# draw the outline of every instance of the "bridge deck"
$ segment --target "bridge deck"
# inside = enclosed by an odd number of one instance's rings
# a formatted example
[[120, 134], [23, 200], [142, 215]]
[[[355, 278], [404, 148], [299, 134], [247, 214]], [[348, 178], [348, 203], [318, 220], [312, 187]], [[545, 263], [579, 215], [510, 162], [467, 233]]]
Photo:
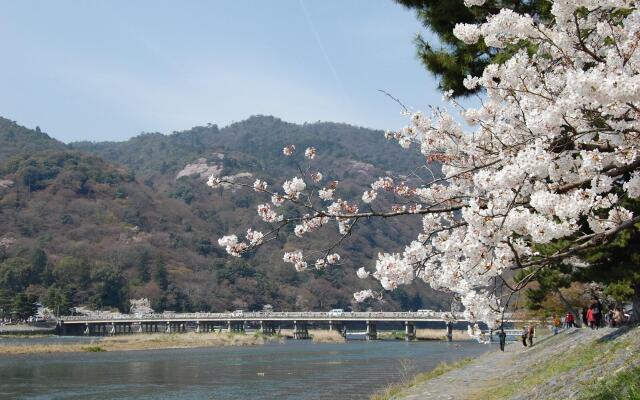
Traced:
[[65, 324], [108, 323], [144, 323], [167, 322], [212, 322], [243, 321], [296, 321], [319, 322], [373, 321], [378, 322], [433, 322], [444, 321], [461, 322], [465, 321], [464, 317], [460, 312], [455, 314], [442, 312], [423, 313], [413, 312], [344, 312], [340, 313], [324, 312], [245, 312], [241, 313], [172, 313], [137, 315], [82, 316], [63, 316], [59, 320]]

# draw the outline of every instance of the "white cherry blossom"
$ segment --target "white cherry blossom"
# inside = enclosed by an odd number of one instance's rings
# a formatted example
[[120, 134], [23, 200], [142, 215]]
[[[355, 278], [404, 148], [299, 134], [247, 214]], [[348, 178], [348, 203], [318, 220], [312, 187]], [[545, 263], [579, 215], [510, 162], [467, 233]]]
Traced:
[[295, 176], [292, 180], [284, 182], [283, 187], [285, 193], [292, 199], [298, 199], [302, 191], [306, 188], [306, 184], [303, 179]]
[[315, 158], [316, 154], [316, 149], [313, 147], [308, 147], [305, 151], [305, 157], [311, 160]]
[[377, 194], [375, 191], [371, 190], [369, 191], [365, 191], [362, 197], [363, 202], [367, 203], [371, 203], [372, 202], [376, 199], [377, 195]]
[[[401, 216], [422, 219], [422, 229], [415, 238], [408, 238], [401, 253], [380, 248], [371, 273], [361, 267], [356, 275], [376, 279], [386, 291], [419, 279], [435, 289], [451, 292], [465, 308], [464, 316], [472, 322], [483, 321], [493, 328], [508, 305], [509, 296], [489, 289], [499, 287], [504, 272], [531, 268], [544, 268], [564, 261], [577, 268], [580, 251], [613, 239], [616, 233], [640, 223], [640, 217], [623, 207], [627, 200], [640, 198], [640, 50], [638, 44], [640, 13], [635, 2], [624, 0], [553, 0], [550, 19], [540, 21], [504, 8], [479, 25], [457, 24], [453, 33], [468, 45], [483, 39], [487, 47], [502, 48], [510, 45], [514, 52], [504, 62], [489, 64], [479, 76], [466, 76], [464, 87], [482, 89], [482, 103], [476, 108], [463, 110], [447, 92], [444, 96], [470, 125], [464, 126], [445, 108], [433, 107], [431, 113], [407, 112], [408, 126], [384, 133], [387, 139], [394, 140], [403, 148], [415, 147], [423, 154], [428, 171], [437, 163], [437, 173], [412, 180], [410, 171], [401, 177], [390, 172], [374, 181], [360, 199], [366, 204], [378, 199], [375, 212], [369, 205], [361, 212], [358, 207], [359, 199], [348, 200], [331, 181], [314, 196], [301, 196], [308, 182], [322, 180], [309, 172], [285, 181], [283, 187], [286, 197], [271, 194], [274, 207], [288, 201], [296, 211], [290, 215], [277, 214], [268, 203], [257, 208], [262, 220], [279, 228], [280, 224], [294, 226], [295, 236], [307, 235], [328, 223], [338, 233], [334, 248], [353, 232], [359, 221]], [[233, 234], [217, 242], [235, 257], [255, 244], [241, 243]], [[284, 261], [293, 264], [298, 271], [308, 269], [301, 250], [285, 253]], [[562, 243], [553, 255], [536, 253], [536, 244]], [[357, 302], [376, 296], [371, 289], [353, 294]], [[206, 183], [213, 188], [222, 181], [212, 175]], [[467, 6], [482, 6], [483, 0], [465, 0]], [[282, 151], [286, 156], [294, 156], [293, 144]], [[315, 267], [325, 267], [325, 259]]]
[[311, 174], [311, 178], [315, 183], [319, 183], [322, 179], [323, 177], [322, 173], [318, 172], [316, 172]]
[[254, 182], [253, 186], [254, 190], [259, 192], [262, 191], [266, 191], [268, 186], [266, 182], [262, 181], [259, 179], [258, 179]]
[[265, 235], [262, 232], [253, 230], [251, 229], [247, 229], [246, 239], [249, 241], [250, 245], [255, 246], [261, 244]]
[[318, 192], [319, 197], [323, 200], [328, 201], [332, 200], [334, 195], [334, 189], [328, 189], [324, 188], [326, 189], [320, 189]]
[[360, 267], [356, 272], [357, 277], [361, 279], [365, 279], [365, 278], [369, 277], [370, 273], [363, 267]]
[[369, 298], [371, 298], [375, 296], [374, 292], [370, 289], [366, 289], [355, 293], [353, 295], [356, 302], [360, 303], [364, 301]]

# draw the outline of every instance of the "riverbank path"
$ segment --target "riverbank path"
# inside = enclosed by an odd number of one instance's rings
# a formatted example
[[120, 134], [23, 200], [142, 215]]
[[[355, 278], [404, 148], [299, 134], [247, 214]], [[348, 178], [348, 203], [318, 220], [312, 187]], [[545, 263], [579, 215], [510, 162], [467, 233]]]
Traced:
[[[632, 330], [622, 329], [602, 328], [598, 330], [572, 328], [554, 336], [548, 336], [540, 340], [531, 347], [523, 347], [521, 343], [516, 342], [508, 344], [504, 352], [500, 352], [496, 346], [491, 347], [489, 352], [464, 367], [449, 372], [428, 381], [405, 390], [396, 398], [406, 400], [466, 400], [494, 398], [491, 393], [501, 399], [574, 399], [586, 384], [607, 374], [623, 365], [640, 361], [637, 357], [640, 341], [637, 337], [640, 332], [640, 327]], [[578, 359], [572, 368], [550, 366], [542, 371], [550, 362], [556, 362], [564, 356], [575, 357], [586, 351], [597, 341], [615, 340], [618, 335], [631, 337], [632, 349], [621, 349], [612, 353], [606, 363], [596, 363], [596, 365], [584, 365]], [[540, 380], [535, 385], [531, 385], [532, 378]], [[636, 359], [630, 359], [635, 351]]]

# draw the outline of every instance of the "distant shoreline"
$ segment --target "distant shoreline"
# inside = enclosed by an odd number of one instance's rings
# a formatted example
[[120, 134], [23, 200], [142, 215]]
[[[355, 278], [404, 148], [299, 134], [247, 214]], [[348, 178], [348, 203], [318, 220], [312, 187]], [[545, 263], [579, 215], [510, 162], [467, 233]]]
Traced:
[[142, 334], [101, 337], [97, 337], [93, 340], [83, 343], [73, 342], [75, 343], [11, 344], [3, 345], [0, 338], [0, 356], [47, 353], [105, 352], [122, 351], [154, 350], [184, 348], [242, 346], [256, 346], [271, 342], [282, 341], [281, 337], [270, 337], [262, 335], [237, 334], [233, 333], [182, 333], [170, 334], [161, 333], [157, 334]]
[[12, 325], [6, 324], [0, 325], [0, 336], [11, 336], [15, 335], [22, 336], [32, 335], [55, 334], [55, 324], [56, 323], [52, 324], [47, 324], [32, 325], [24, 324], [18, 324]]
[[[257, 346], [272, 342], [282, 342], [292, 335], [287, 335], [288, 331], [284, 330], [281, 335], [269, 336], [258, 333], [229, 333], [225, 332], [209, 333], [145, 333], [98, 337], [93, 337], [85, 342], [57, 343], [29, 343], [28, 339], [47, 338], [52, 332], [48, 330], [26, 330], [14, 329], [5, 336], [4, 332], [0, 333], [0, 356], [31, 354], [59, 353], [100, 352], [153, 350], [185, 348], [243, 346]], [[338, 332], [323, 330], [310, 330], [311, 341], [315, 343], [345, 343], [346, 341]], [[438, 341], [446, 339], [440, 330], [419, 330], [417, 337], [417, 341]], [[405, 340], [399, 332], [379, 332], [381, 340]], [[469, 340], [465, 332], [455, 330], [454, 341]], [[7, 339], [25, 338], [25, 343], [13, 344], [3, 344], [3, 337]]]

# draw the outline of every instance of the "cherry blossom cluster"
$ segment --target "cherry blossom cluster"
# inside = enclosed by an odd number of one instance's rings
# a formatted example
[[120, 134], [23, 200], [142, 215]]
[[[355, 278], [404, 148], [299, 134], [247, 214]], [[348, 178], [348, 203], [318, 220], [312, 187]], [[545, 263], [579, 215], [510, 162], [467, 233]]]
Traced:
[[[270, 195], [273, 207], [287, 202], [305, 211], [289, 216], [276, 213], [268, 203], [257, 207], [263, 221], [276, 225], [270, 235], [277, 235], [280, 225], [295, 224], [294, 235], [301, 236], [336, 221], [338, 240], [319, 252], [325, 255], [314, 262], [318, 269], [334, 262], [333, 251], [361, 219], [386, 218], [412, 214], [422, 219], [422, 232], [399, 253], [379, 253], [374, 268], [360, 268], [356, 275], [361, 278], [374, 277], [387, 291], [419, 279], [436, 289], [449, 291], [465, 306], [464, 317], [496, 326], [509, 301], [504, 288], [512, 292], [521, 289], [527, 282], [510, 283], [502, 278], [504, 271], [527, 268], [535, 271], [566, 260], [575, 264], [580, 252], [610, 239], [622, 229], [634, 229], [640, 218], [622, 206], [624, 199], [640, 198], [640, 12], [632, 0], [553, 0], [551, 21], [540, 21], [505, 8], [478, 25], [458, 24], [453, 33], [466, 44], [481, 41], [496, 50], [509, 46], [515, 52], [506, 62], [487, 65], [481, 76], [467, 76], [464, 86], [483, 89], [482, 106], [467, 110], [446, 96], [472, 130], [467, 132], [450, 112], [437, 108], [428, 113], [410, 113], [407, 127], [384, 134], [404, 148], [417, 147], [425, 158], [425, 168], [440, 167], [427, 179], [380, 177], [355, 202], [338, 198], [338, 181], [318, 188], [322, 173], [300, 168], [302, 174], [284, 182], [282, 193], [269, 192], [267, 183], [257, 180], [252, 188]], [[234, 256], [252, 247], [251, 240], [243, 245], [233, 234], [218, 241]], [[285, 253], [284, 259], [300, 271], [308, 268], [302, 249]], [[564, 244], [552, 254], [539, 254], [535, 245], [560, 241]], [[355, 293], [354, 299], [361, 302], [375, 295], [371, 290]], [[303, 152], [309, 162], [319, 154], [310, 147]], [[295, 146], [289, 145], [282, 150], [286, 156], [295, 156]], [[468, 7], [483, 5], [483, 0], [464, 0]], [[209, 185], [221, 183], [212, 177]]]
[[329, 218], [326, 216], [317, 216], [310, 218], [309, 214], [305, 214], [300, 224], [295, 226], [294, 230], [294, 234], [299, 237], [301, 237], [305, 234], [314, 231], [318, 229], [329, 222]]
[[225, 236], [219, 239], [218, 242], [220, 246], [224, 247], [229, 254], [234, 256], [239, 257], [250, 248], [258, 246], [263, 242], [264, 235], [262, 232], [248, 229], [246, 235], [247, 242], [239, 242], [238, 236], [234, 235]]
[[354, 298], [356, 302], [362, 302], [369, 298], [375, 297], [375, 293], [371, 289], [367, 289], [354, 293]]

